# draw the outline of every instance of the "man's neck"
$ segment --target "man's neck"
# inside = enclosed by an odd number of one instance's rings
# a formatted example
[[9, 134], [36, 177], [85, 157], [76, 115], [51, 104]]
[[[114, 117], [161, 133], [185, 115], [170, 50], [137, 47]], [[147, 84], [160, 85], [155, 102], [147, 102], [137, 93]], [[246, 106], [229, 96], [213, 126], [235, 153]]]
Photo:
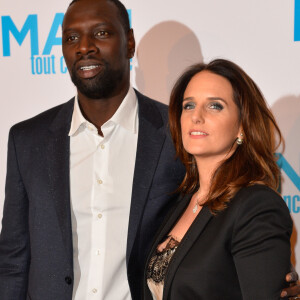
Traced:
[[83, 115], [87, 120], [96, 126], [100, 135], [103, 135], [101, 131], [101, 126], [111, 118], [115, 113], [119, 107], [128, 92], [129, 84], [126, 88], [121, 90], [119, 93], [108, 98], [100, 99], [93, 99], [89, 98], [82, 94], [78, 90], [78, 99], [80, 108]]

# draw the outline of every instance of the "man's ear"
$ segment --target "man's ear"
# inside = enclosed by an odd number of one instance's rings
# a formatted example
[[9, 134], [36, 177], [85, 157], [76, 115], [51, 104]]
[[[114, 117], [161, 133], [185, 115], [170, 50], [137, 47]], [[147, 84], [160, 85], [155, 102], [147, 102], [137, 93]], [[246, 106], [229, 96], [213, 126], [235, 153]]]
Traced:
[[127, 38], [127, 56], [129, 59], [133, 58], [135, 51], [135, 41], [133, 29], [131, 29], [128, 31]]

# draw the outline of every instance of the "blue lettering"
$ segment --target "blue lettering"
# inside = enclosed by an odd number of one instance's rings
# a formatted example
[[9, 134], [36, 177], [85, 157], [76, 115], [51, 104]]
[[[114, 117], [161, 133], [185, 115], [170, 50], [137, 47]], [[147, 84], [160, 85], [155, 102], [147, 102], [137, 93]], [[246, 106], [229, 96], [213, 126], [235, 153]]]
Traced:
[[3, 52], [3, 56], [11, 56], [10, 41], [10, 32], [15, 38], [19, 45], [21, 45], [30, 30], [31, 46], [31, 56], [39, 54], [38, 39], [38, 31], [37, 15], [29, 15], [28, 16], [20, 32], [12, 20], [10, 16], [1, 16], [2, 22], [2, 32]]
[[277, 164], [286, 174], [289, 178], [294, 184], [298, 189], [300, 192], [300, 177], [295, 171], [282, 154], [278, 153], [274, 154], [278, 157]]
[[36, 72], [38, 75], [42, 74], [43, 70], [42, 69], [42, 59], [41, 57], [37, 57], [36, 60]]
[[298, 203], [300, 200], [300, 199], [299, 195], [295, 195], [294, 197], [293, 195], [293, 202], [292, 200], [293, 206], [292, 204], [293, 210], [292, 208], [293, 213], [299, 213], [300, 209], [299, 207], [299, 203]]
[[300, 213], [300, 196], [298, 195], [284, 195], [283, 198], [290, 212], [297, 214]]
[[300, 0], [295, 0], [295, 4], [294, 19], [294, 41], [300, 41]]
[[285, 201], [287, 206], [288, 206], [290, 212], [291, 210], [291, 196], [289, 195], [287, 196], [283, 196], [284, 201]]
[[51, 69], [49, 68], [51, 68], [49, 56], [47, 60], [47, 57], [43, 57], [44, 67], [43, 66], [44, 70], [44, 74], [49, 74], [51, 73]]
[[55, 67], [55, 56], [53, 55], [51, 56], [52, 68], [52, 73], [55, 74], [56, 74]]
[[35, 75], [34, 66], [34, 56], [31, 56], [30, 60], [31, 58], [31, 71], [33, 75]]
[[68, 73], [67, 72], [67, 68], [65, 64], [65, 61], [63, 56], [61, 56], [60, 63], [60, 70], [62, 74]]
[[50, 55], [51, 51], [53, 46], [61, 46], [62, 42], [62, 38], [60, 37], [56, 37], [59, 27], [61, 27], [64, 15], [63, 13], [56, 13], [55, 17], [50, 30], [44, 49], [42, 54], [45, 55]]
[[33, 56], [29, 59], [31, 59], [31, 71], [33, 75], [38, 74], [36, 75], [47, 74], [45, 75], [52, 74], [56, 74], [55, 67], [55, 56], [53, 55], [49, 56], [39, 56], [35, 57]]

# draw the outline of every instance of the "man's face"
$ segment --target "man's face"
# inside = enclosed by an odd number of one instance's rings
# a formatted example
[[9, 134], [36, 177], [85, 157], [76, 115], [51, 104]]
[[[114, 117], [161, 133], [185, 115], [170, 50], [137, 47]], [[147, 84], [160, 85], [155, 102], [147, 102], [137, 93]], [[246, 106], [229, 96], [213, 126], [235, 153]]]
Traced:
[[63, 31], [62, 38], [62, 48], [65, 60], [72, 80], [80, 93], [91, 99], [109, 98], [115, 95], [127, 85], [129, 81], [129, 59], [134, 55], [134, 38], [132, 32], [126, 33], [120, 20], [117, 7], [111, 2], [104, 0], [80, 0], [70, 6], [65, 15], [62, 27]]

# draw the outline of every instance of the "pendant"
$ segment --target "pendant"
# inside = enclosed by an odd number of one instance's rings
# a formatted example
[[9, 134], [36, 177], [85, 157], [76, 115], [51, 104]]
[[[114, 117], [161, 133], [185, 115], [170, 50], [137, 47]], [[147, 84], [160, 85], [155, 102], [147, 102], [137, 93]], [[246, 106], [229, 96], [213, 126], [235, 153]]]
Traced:
[[195, 214], [197, 212], [198, 208], [198, 204], [196, 201], [196, 204], [193, 209], [193, 213]]

